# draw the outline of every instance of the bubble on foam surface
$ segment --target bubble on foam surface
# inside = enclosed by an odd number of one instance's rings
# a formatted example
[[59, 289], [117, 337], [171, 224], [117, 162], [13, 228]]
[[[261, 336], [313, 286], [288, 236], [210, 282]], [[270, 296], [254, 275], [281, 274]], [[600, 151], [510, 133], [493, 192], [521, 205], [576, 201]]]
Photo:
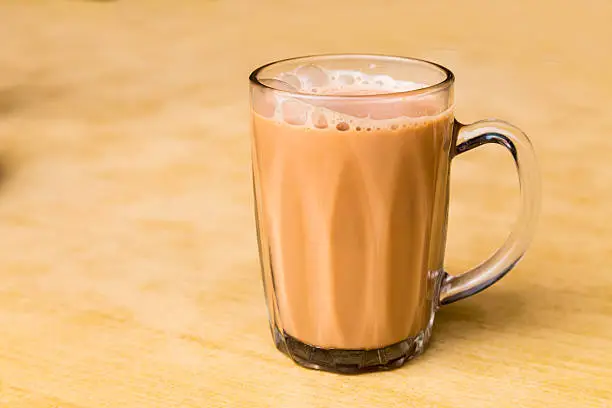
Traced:
[[344, 122], [340, 122], [336, 125], [336, 129], [340, 131], [346, 131], [350, 129], [350, 125], [348, 123]]
[[352, 85], [355, 83], [355, 79], [353, 75], [345, 74], [343, 74], [339, 76], [338, 75], [337, 80], [338, 84], [343, 85], [341, 86], [348, 85]]
[[310, 88], [319, 88], [324, 87], [329, 85], [330, 79], [326, 71], [322, 68], [315, 65], [310, 64], [304, 66], [298, 67], [295, 71], [295, 75], [299, 78], [301, 82], [303, 87]]
[[307, 122], [310, 111], [310, 106], [302, 102], [292, 99], [282, 102], [282, 107], [281, 107], [283, 119], [286, 123], [293, 125], [303, 125]]
[[373, 84], [380, 88], [385, 89], [390, 91], [394, 91], [395, 90], [396, 82], [393, 78], [387, 75], [377, 75], [371, 80], [373, 80]]
[[289, 73], [283, 73], [282, 75], [281, 73], [279, 80], [285, 82], [285, 83], [290, 85], [296, 90], [301, 90], [303, 86], [299, 77], [293, 74]]
[[311, 117], [312, 123], [316, 128], [323, 129], [328, 127], [328, 121], [326, 113], [323, 109], [319, 108], [316, 108], [313, 112]]

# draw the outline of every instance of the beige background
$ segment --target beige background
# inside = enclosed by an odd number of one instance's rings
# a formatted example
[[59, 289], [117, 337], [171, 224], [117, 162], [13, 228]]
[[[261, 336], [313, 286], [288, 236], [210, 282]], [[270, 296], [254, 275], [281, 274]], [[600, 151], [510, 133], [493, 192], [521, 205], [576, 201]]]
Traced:
[[[0, 0], [0, 407], [301, 407], [612, 406], [612, 287], [611, 168], [607, 161], [612, 153], [612, 2], [605, 0], [569, 1], [371, 1], [140, 1]], [[490, 291], [443, 309], [438, 316], [433, 342], [425, 355], [396, 371], [352, 378], [300, 369], [275, 350], [269, 335], [258, 269], [250, 188], [246, 76], [254, 66], [274, 59], [302, 54], [340, 51], [390, 53], [429, 58], [448, 66], [457, 76], [457, 117], [465, 122], [495, 115], [518, 124], [531, 136], [540, 156], [543, 175], [543, 213], [534, 246], [519, 267]], [[499, 148], [487, 147], [455, 161], [447, 269], [456, 273], [477, 263], [500, 244], [512, 222], [517, 202], [517, 184], [510, 157]]]

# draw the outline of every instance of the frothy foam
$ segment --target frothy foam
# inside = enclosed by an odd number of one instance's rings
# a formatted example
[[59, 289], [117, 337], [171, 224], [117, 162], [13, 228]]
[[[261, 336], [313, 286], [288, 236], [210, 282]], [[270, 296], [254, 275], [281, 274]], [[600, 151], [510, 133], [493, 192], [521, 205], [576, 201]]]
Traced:
[[285, 83], [279, 89], [287, 90], [289, 88], [294, 91], [299, 91], [305, 93], [342, 96], [360, 94], [381, 94], [408, 91], [414, 90], [426, 87], [426, 84], [400, 80], [396, 80], [390, 76], [386, 75], [370, 75], [354, 70], [325, 70], [314, 65], [308, 65], [299, 67], [293, 71], [281, 74], [276, 80]]
[[[304, 97], [298, 98], [279, 92], [256, 90], [253, 96], [254, 110], [259, 114], [281, 123], [317, 129], [335, 128], [340, 131], [352, 129], [365, 131], [385, 128], [394, 130], [399, 128], [413, 125], [424, 120], [430, 120], [444, 111], [447, 107], [433, 95], [427, 95], [416, 97], [394, 97], [348, 101], [339, 97], [351, 95], [377, 95], [409, 91], [424, 88], [426, 84], [394, 79], [387, 75], [371, 75], [355, 70], [327, 70], [314, 65], [305, 65], [279, 75], [275, 78], [260, 80], [265, 85], [278, 90], [311, 94], [313, 98]], [[338, 99], [316, 98], [316, 95], [338, 96]]]

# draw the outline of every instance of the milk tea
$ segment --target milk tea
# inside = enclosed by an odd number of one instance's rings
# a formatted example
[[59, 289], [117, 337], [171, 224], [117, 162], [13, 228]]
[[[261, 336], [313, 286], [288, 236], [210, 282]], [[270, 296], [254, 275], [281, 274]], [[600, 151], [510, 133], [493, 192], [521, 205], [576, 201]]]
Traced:
[[[306, 344], [322, 348], [353, 349], [376, 349], [402, 341], [425, 330], [433, 313], [437, 277], [441, 271], [445, 239], [450, 147], [452, 143], [452, 111], [440, 109], [433, 97], [404, 98], [400, 92], [420, 88], [424, 85], [399, 81], [383, 76], [369, 76], [356, 71], [324, 71], [312, 65], [270, 80], [268, 85], [280, 90], [306, 89], [312, 98], [295, 98], [283, 92], [253, 95], [253, 156], [258, 228], [263, 267], [269, 271], [267, 286], [270, 310], [278, 330]], [[367, 96], [389, 94], [383, 101]]]

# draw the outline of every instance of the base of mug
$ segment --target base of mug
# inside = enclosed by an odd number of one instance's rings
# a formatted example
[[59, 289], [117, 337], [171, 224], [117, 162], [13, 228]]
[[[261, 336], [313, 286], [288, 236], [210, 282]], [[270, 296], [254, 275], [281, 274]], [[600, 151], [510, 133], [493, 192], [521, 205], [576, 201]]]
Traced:
[[416, 335], [394, 344], [376, 349], [349, 349], [323, 348], [306, 344], [274, 326], [273, 331], [274, 339], [277, 349], [287, 355], [296, 363], [306, 368], [344, 374], [356, 374], [379, 371], [385, 371], [401, 367], [407, 362], [423, 353], [429, 341], [431, 334], [433, 318], [428, 327]]

